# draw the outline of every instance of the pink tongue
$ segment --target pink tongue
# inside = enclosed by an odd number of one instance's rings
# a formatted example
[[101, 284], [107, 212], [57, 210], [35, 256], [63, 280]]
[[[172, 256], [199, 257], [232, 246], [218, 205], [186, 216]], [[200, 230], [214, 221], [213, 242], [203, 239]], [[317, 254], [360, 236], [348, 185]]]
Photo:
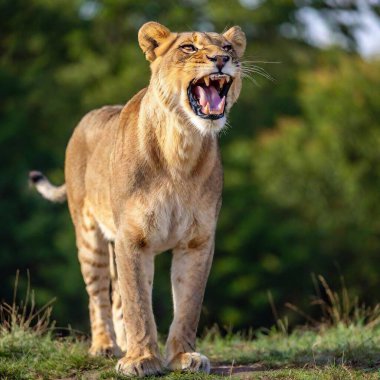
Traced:
[[219, 108], [223, 100], [220, 97], [215, 87], [213, 86], [206, 87], [196, 86], [195, 90], [194, 91], [195, 95], [199, 98], [199, 103], [202, 107], [202, 112], [204, 112], [205, 107], [209, 102], [210, 113], [213, 112], [219, 111]]

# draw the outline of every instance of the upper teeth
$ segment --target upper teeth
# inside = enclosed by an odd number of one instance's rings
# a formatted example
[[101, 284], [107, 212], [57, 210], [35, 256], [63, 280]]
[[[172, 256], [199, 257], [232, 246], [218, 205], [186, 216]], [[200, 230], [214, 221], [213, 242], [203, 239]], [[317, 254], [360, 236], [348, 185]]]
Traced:
[[231, 78], [227, 75], [221, 74], [210, 74], [212, 75], [204, 76], [203, 78], [204, 82], [207, 87], [209, 87], [210, 83], [210, 80], [214, 81], [218, 81], [220, 89], [224, 86], [225, 83], [229, 83], [230, 79]]

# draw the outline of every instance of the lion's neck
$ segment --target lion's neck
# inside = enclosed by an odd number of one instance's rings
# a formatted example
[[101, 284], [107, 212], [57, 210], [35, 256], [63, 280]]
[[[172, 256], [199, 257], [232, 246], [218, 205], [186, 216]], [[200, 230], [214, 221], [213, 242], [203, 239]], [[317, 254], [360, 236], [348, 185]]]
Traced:
[[[175, 173], [182, 174], [188, 174], [198, 170], [207, 156], [211, 155], [216, 159], [217, 142], [215, 136], [207, 135], [204, 136], [195, 129], [186, 119], [174, 110], [170, 111], [166, 107], [159, 103], [153, 94], [148, 90], [142, 101], [141, 108], [139, 125], [140, 133], [140, 143], [145, 144], [143, 145], [156, 143], [161, 157], [165, 160], [167, 168]], [[155, 142], [150, 137], [147, 142], [147, 128], [150, 129], [151, 136], [155, 135]]]

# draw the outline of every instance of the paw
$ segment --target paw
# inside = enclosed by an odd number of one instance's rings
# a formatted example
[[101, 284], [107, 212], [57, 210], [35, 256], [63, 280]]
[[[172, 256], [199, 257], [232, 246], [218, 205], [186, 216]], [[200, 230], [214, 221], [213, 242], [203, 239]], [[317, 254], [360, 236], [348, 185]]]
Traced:
[[122, 352], [120, 348], [117, 345], [113, 344], [102, 344], [104, 345], [96, 344], [92, 344], [89, 350], [89, 354], [92, 356], [98, 356], [111, 357], [115, 356], [116, 357], [120, 357], [122, 356]]
[[163, 374], [163, 369], [161, 363], [159, 359], [153, 356], [142, 357], [135, 359], [128, 358], [128, 355], [119, 360], [116, 366], [116, 371], [126, 376], [136, 377], [142, 377], [152, 375], [158, 375]]
[[204, 372], [209, 375], [210, 369], [210, 363], [209, 359], [205, 356], [199, 353], [195, 352], [191, 352], [189, 353], [183, 353], [179, 354], [172, 359], [167, 365], [168, 369], [175, 371], [178, 370], [183, 370], [193, 372]]

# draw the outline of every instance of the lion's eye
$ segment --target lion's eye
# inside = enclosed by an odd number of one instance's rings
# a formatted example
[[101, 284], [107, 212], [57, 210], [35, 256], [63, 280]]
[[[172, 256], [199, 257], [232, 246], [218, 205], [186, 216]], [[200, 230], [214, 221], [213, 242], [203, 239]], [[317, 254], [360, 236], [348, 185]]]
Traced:
[[194, 45], [190, 44], [180, 45], [181, 50], [187, 53], [192, 53], [197, 51], [198, 50]]
[[225, 45], [224, 47], [223, 45], [223, 50], [227, 51], [228, 52], [232, 51], [232, 45]]

